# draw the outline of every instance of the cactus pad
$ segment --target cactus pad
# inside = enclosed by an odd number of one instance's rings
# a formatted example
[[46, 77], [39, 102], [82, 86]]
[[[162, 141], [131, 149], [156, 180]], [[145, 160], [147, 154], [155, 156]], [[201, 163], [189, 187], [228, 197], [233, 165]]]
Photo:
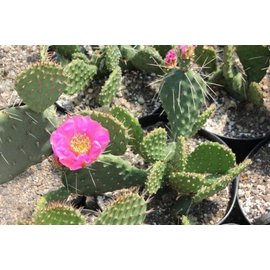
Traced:
[[35, 64], [29, 67], [17, 76], [15, 86], [17, 91], [19, 95], [23, 100], [29, 107], [31, 109], [36, 112], [41, 112], [43, 111], [54, 103], [66, 88], [67, 78], [64, 74], [63, 69], [59, 65], [52, 63], [48, 62], [44, 62], [39, 64]]
[[50, 203], [46, 208], [42, 210], [37, 212], [33, 219], [35, 225], [82, 225], [86, 224], [86, 220], [84, 216], [77, 210], [69, 206], [60, 204], [58, 203]]
[[180, 70], [174, 69], [165, 76], [162, 83], [160, 87], [160, 98], [164, 109], [168, 116], [169, 121], [173, 135], [176, 138], [181, 135], [181, 136], [188, 137], [191, 135], [193, 127], [196, 122], [201, 110], [207, 90], [206, 88], [206, 84], [199, 74], [191, 70], [184, 72]]
[[253, 81], [257, 82], [259, 83], [266, 74], [266, 71], [269, 66], [270, 52], [267, 46], [255, 45], [240, 45], [236, 46], [236, 52], [242, 64], [247, 75], [248, 81], [249, 83]]
[[135, 152], [139, 153], [140, 144], [143, 139], [143, 131], [137, 118], [133, 117], [128, 111], [121, 107], [115, 107], [111, 109], [111, 114], [123, 124], [128, 131], [129, 137], [130, 138], [128, 142], [129, 146], [130, 144], [135, 151]]
[[164, 65], [164, 61], [156, 49], [152, 47], [145, 47], [137, 52], [133, 58], [131, 60], [132, 64], [138, 69], [147, 73], [150, 73], [163, 74], [164, 72], [162, 68]]
[[216, 175], [209, 176], [208, 179], [209, 182], [212, 182], [212, 184], [207, 186], [203, 186], [197, 193], [193, 198], [195, 203], [202, 201], [202, 200], [211, 196], [223, 189], [236, 177], [242, 172], [251, 164], [251, 160], [248, 159], [236, 166], [228, 170], [228, 172], [224, 175], [220, 176]]
[[235, 154], [227, 147], [218, 143], [214, 142], [205, 142], [196, 147], [196, 148], [189, 156], [187, 160], [186, 169], [188, 172], [201, 173], [207, 173], [224, 174], [235, 165], [236, 161], [235, 160]]
[[202, 186], [209, 185], [209, 182], [208, 182], [203, 174], [194, 173], [186, 172], [178, 172], [176, 173], [172, 173], [169, 177], [169, 182], [170, 184], [177, 192], [182, 193], [196, 193]]
[[57, 121], [54, 110], [51, 108], [47, 109], [44, 113], [35, 113], [26, 106], [21, 107], [14, 107], [0, 111], [0, 184], [9, 181], [32, 165], [41, 162], [43, 158], [51, 153], [51, 148], [49, 140], [50, 134], [55, 128]]
[[90, 113], [90, 117], [94, 120], [98, 121], [103, 127], [109, 130], [110, 138], [110, 144], [106, 149], [106, 151], [110, 152], [112, 154], [117, 155], [121, 155], [125, 153], [126, 151], [129, 140], [128, 130], [126, 128], [121, 122], [114, 117], [109, 114], [102, 112], [93, 111]]
[[38, 201], [36, 206], [36, 210], [39, 211], [47, 206], [48, 203], [55, 202], [63, 202], [68, 198], [70, 194], [65, 187], [62, 187], [58, 189], [47, 193], [41, 197]]
[[119, 88], [121, 83], [122, 75], [121, 69], [118, 65], [111, 74], [110, 74], [108, 79], [103, 86], [99, 95], [99, 101], [102, 106], [105, 105], [110, 105], [117, 92]]
[[105, 63], [107, 70], [111, 72], [115, 70], [118, 67], [120, 58], [121, 57], [121, 53], [117, 45], [107, 45], [109, 46], [105, 46]]
[[146, 190], [150, 196], [156, 193], [160, 188], [163, 182], [164, 178], [163, 178], [166, 167], [166, 163], [165, 163], [161, 161], [157, 161], [157, 162], [153, 164], [153, 165], [150, 169], [147, 177], [146, 186]]
[[192, 129], [191, 137], [196, 135], [197, 133], [202, 127], [211, 116], [215, 113], [216, 109], [216, 105], [214, 103], [210, 105], [205, 111], [200, 114], [197, 120]]
[[101, 212], [93, 224], [98, 225], [139, 225], [143, 224], [145, 217], [146, 217], [147, 203], [139, 194], [135, 193], [121, 195], [102, 212]]
[[75, 171], [63, 171], [62, 176], [62, 182], [67, 188], [70, 192], [85, 195], [92, 195], [105, 193], [110, 191], [142, 185], [146, 182], [147, 173], [143, 170], [141, 170], [131, 165], [126, 161], [123, 160], [119, 157], [111, 155], [101, 155], [99, 159], [88, 167]]
[[203, 70], [207, 73], [212, 73], [216, 71], [217, 69], [217, 58], [216, 51], [213, 47], [200, 45], [195, 48], [195, 58], [194, 56], [195, 61], [199, 66], [203, 68]]
[[167, 138], [167, 134], [165, 129], [161, 128], [157, 128], [147, 134], [143, 139], [143, 140], [141, 144], [141, 154], [145, 159], [146, 161], [150, 162], [154, 162], [160, 160], [165, 160], [166, 156]]
[[88, 84], [89, 84], [91, 80], [97, 72], [97, 70], [96, 66], [87, 64], [84, 60], [80, 59], [75, 59], [67, 65], [64, 70], [65, 73], [68, 77], [68, 86], [65, 91], [66, 93], [71, 95], [77, 92], [83, 91]]

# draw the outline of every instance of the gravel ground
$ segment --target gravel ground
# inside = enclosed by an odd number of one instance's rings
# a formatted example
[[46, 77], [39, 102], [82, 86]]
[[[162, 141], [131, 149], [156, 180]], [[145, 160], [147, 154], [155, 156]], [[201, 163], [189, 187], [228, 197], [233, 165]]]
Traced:
[[252, 159], [252, 163], [248, 170], [240, 176], [239, 191], [239, 200], [243, 210], [246, 214], [249, 220], [252, 222], [263, 214], [270, 212], [270, 149], [270, 143], [268, 143], [262, 147]]
[[267, 74], [261, 83], [264, 93], [264, 106], [260, 107], [257, 107], [252, 104], [248, 103], [240, 103], [236, 100], [227, 95], [227, 93], [219, 88], [218, 90], [215, 90], [215, 96], [213, 96], [217, 105], [217, 110], [214, 116], [208, 120], [204, 126], [205, 129], [214, 133], [230, 137], [241, 138], [254, 138], [264, 136], [270, 132], [270, 69]]

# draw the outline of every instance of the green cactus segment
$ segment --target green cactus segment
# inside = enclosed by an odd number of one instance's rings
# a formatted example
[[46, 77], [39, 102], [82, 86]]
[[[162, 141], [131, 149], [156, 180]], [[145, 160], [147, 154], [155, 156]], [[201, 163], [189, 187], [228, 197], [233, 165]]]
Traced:
[[37, 212], [33, 219], [35, 225], [82, 225], [86, 224], [86, 218], [77, 210], [69, 206], [53, 203], [49, 204], [46, 208], [42, 210]]
[[161, 128], [157, 128], [150, 132], [144, 137], [142, 142], [141, 145], [141, 154], [145, 159], [147, 161], [152, 163], [159, 160], [165, 160], [166, 156], [167, 140], [167, 134], [165, 129]]
[[52, 48], [59, 54], [61, 58], [65, 58], [70, 60], [72, 59], [72, 55], [75, 53], [81, 52], [81, 49], [79, 45], [53, 45]]
[[194, 58], [196, 63], [207, 73], [212, 73], [216, 71], [217, 69], [217, 64], [216, 60], [217, 60], [216, 50], [212, 47], [200, 45], [195, 48], [195, 56]]
[[29, 67], [17, 76], [15, 86], [19, 96], [23, 99], [24, 103], [28, 105], [30, 109], [36, 112], [41, 112], [43, 111], [54, 103], [66, 88], [67, 79], [64, 74], [63, 69], [59, 65], [52, 63], [46, 62], [48, 63], [43, 62], [43, 63], [33, 65]]
[[110, 144], [106, 149], [106, 151], [110, 152], [112, 154], [117, 155], [121, 155], [125, 153], [127, 148], [128, 143], [130, 138], [129, 139], [128, 131], [124, 125], [117, 119], [109, 114], [101, 112], [93, 111], [90, 113], [90, 117], [94, 120], [98, 121], [104, 128], [108, 129], [110, 136]]
[[205, 96], [207, 91], [206, 84], [203, 80], [200, 75], [195, 72], [191, 70], [185, 72], [175, 69], [170, 72], [164, 79], [160, 87], [160, 98], [164, 109], [168, 116], [171, 127], [172, 132], [175, 138], [179, 136], [189, 137], [192, 133], [193, 127], [197, 120], [200, 113], [201, 108], [204, 102]]
[[120, 48], [121, 53], [122, 57], [121, 57], [119, 65], [120, 65], [122, 69], [133, 69], [134, 67], [132, 63], [131, 62], [132, 59], [135, 55], [137, 51], [137, 50], [132, 47], [133, 46], [127, 45], [121, 45]]
[[171, 166], [172, 171], [185, 171], [187, 159], [187, 153], [186, 140], [184, 137], [180, 136], [177, 139], [175, 153], [171, 163], [168, 165]]
[[51, 153], [51, 148], [49, 140], [50, 134], [55, 128], [57, 124], [57, 120], [55, 112], [52, 108], [47, 109], [44, 113], [35, 113], [26, 106], [21, 107], [16, 107], [10, 108], [0, 111], [0, 184], [9, 181], [32, 165], [41, 162], [43, 158]]
[[214, 103], [210, 105], [204, 112], [200, 114], [197, 120], [192, 129], [192, 134], [190, 136], [192, 137], [196, 135], [197, 133], [202, 127], [211, 116], [214, 115], [214, 114], [216, 110], [216, 106]]
[[139, 225], [143, 224], [145, 217], [146, 217], [147, 203], [141, 196], [135, 193], [123, 195], [105, 209], [97, 218], [94, 223], [96, 225]]
[[93, 195], [100, 194], [112, 191], [130, 187], [143, 185], [146, 181], [147, 175], [146, 171], [137, 168], [131, 165], [126, 161], [123, 160], [119, 157], [111, 155], [101, 155], [99, 160], [92, 164], [88, 167], [81, 169], [77, 171], [63, 171], [62, 176], [62, 182], [67, 188], [69, 192], [76, 193], [84, 195]]
[[229, 169], [229, 171], [224, 175], [218, 177], [217, 175], [212, 176], [214, 175], [208, 177], [208, 181], [213, 183], [211, 185], [207, 186], [203, 186], [196, 194], [193, 198], [194, 202], [197, 203], [201, 202], [202, 200], [214, 195], [215, 194], [226, 187], [227, 187], [230, 182], [242, 172], [251, 164], [251, 160], [245, 160], [245, 161], [238, 165], [233, 168]]
[[247, 91], [247, 97], [250, 102], [258, 106], [262, 106], [264, 102], [264, 98], [262, 89], [258, 82], [251, 82]]
[[157, 162], [153, 164], [153, 165], [150, 169], [147, 177], [146, 186], [146, 190], [150, 196], [151, 195], [156, 194], [156, 193], [160, 188], [163, 182], [164, 178], [163, 176], [164, 176], [166, 165], [167, 164], [161, 161], [157, 161]]
[[234, 166], [236, 162], [234, 153], [227, 147], [216, 142], [206, 142], [199, 145], [188, 157], [186, 167], [186, 171], [190, 172], [199, 173], [208, 173], [221, 174], [225, 173]]
[[247, 78], [242, 66], [241, 67], [241, 63], [236, 62], [236, 56], [235, 47], [230, 45], [231, 46], [225, 46], [224, 51], [224, 56], [223, 75], [226, 81], [226, 89], [229, 93], [232, 96], [240, 101], [243, 101], [247, 99], [246, 87], [247, 83]]
[[99, 95], [99, 101], [102, 106], [105, 105], [110, 105], [118, 90], [121, 84], [122, 74], [121, 69], [118, 65], [111, 74], [110, 74], [108, 79], [103, 86]]
[[80, 52], [75, 52], [77, 53], [73, 53], [72, 56], [72, 60], [78, 59], [82, 60], [87, 64], [91, 64], [90, 60], [85, 54]]
[[105, 64], [108, 71], [112, 72], [118, 67], [121, 56], [121, 53], [117, 45], [107, 45], [109, 46], [105, 46]]
[[157, 50], [152, 47], [146, 47], [144, 48], [139, 50], [131, 60], [132, 64], [138, 69], [147, 73], [165, 74], [162, 67], [164, 67], [164, 61], [160, 55]]
[[126, 110], [121, 107], [113, 107], [111, 111], [112, 116], [113, 116], [121, 122], [125, 127], [128, 130], [129, 138], [128, 144], [131, 145], [133, 150], [138, 153], [140, 152], [140, 145], [143, 139], [143, 130], [138, 120], [138, 119], [133, 116]]
[[97, 70], [96, 66], [87, 64], [84, 60], [78, 59], [73, 59], [64, 69], [65, 74], [68, 76], [68, 86], [65, 91], [66, 93], [71, 95], [78, 92], [83, 91], [88, 84], [89, 84], [91, 80], [97, 72]]
[[48, 204], [48, 203], [55, 202], [64, 202], [68, 198], [70, 194], [65, 187], [62, 187], [58, 189], [50, 192], [49, 192], [41, 197], [38, 201], [36, 206], [36, 210], [39, 211], [45, 208]]
[[156, 49], [162, 58], [166, 58], [165, 57], [168, 51], [172, 49], [174, 47], [171, 45], [154, 45], [153, 47]]
[[185, 172], [178, 172], [174, 173], [173, 171], [169, 177], [169, 183], [177, 192], [182, 193], [196, 193], [202, 186], [211, 184], [206, 180], [206, 176], [202, 174]]
[[238, 45], [240, 46], [236, 46], [236, 52], [242, 64], [247, 75], [248, 81], [249, 83], [253, 81], [257, 82], [259, 83], [266, 74], [266, 71], [269, 66], [269, 62], [270, 52], [267, 46], [255, 45]]

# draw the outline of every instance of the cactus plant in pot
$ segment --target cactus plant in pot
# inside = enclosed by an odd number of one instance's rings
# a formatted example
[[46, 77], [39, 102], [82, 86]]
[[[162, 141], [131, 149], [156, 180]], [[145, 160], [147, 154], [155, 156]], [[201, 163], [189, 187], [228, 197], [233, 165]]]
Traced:
[[242, 161], [248, 154], [254, 146], [265, 138], [270, 130], [270, 124], [269, 120], [270, 112], [270, 84], [268, 71], [270, 52], [268, 46], [252, 45], [239, 45], [235, 46], [229, 45], [222, 48], [222, 61], [215, 72], [209, 77], [209, 81], [221, 85], [213, 87], [217, 96], [215, 98], [218, 109], [214, 117], [207, 122], [204, 128], [207, 131], [213, 132], [222, 138], [233, 150], [237, 155], [237, 160]]

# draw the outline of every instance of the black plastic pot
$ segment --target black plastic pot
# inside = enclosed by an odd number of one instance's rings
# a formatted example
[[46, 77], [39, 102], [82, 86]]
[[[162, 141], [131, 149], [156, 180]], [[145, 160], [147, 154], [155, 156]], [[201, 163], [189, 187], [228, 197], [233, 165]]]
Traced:
[[[252, 159], [257, 152], [266, 144], [270, 142], [270, 135], [268, 135], [268, 136], [254, 147], [246, 157], [246, 159]], [[242, 219], [244, 220], [245, 224], [249, 224], [249, 225], [253, 224], [251, 222], [245, 213], [245, 212], [242, 207], [239, 198], [238, 189], [239, 185], [240, 177], [236, 180], [238, 181], [237, 186], [237, 199], [236, 203], [238, 204], [239, 210], [239, 215], [242, 215]], [[254, 223], [257, 224], [270, 224], [270, 213], [267, 214], [263, 215], [262, 214], [261, 218], [255, 219], [258, 220]]]

